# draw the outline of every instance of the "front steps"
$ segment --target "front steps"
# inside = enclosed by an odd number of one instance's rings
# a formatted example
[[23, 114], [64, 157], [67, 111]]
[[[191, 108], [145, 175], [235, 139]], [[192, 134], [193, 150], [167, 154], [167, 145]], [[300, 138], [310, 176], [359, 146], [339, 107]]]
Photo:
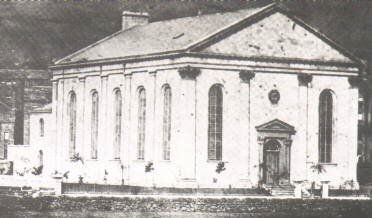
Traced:
[[294, 196], [294, 187], [292, 185], [288, 184], [284, 185], [275, 185], [267, 188], [270, 190], [270, 194], [273, 196]]

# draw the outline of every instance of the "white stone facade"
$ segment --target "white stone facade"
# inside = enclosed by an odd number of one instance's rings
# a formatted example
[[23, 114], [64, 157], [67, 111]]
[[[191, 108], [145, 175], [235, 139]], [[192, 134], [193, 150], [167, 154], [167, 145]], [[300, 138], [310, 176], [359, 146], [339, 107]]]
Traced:
[[[231, 40], [243, 41], [248, 33], [239, 31], [207, 48], [208, 53], [187, 53], [174, 57], [163, 57], [143, 60], [119, 61], [114, 62], [102, 59], [99, 63], [63, 65], [53, 67], [53, 106], [50, 145], [54, 146], [50, 153], [50, 168], [62, 173], [70, 171], [69, 181], [77, 182], [79, 176], [84, 177], [84, 182], [135, 185], [165, 187], [257, 187], [262, 181], [263, 146], [267, 139], [278, 139], [281, 147], [285, 147], [287, 171], [291, 185], [296, 181], [330, 181], [331, 187], [338, 187], [346, 181], [356, 181], [358, 98], [358, 89], [349, 83], [349, 78], [358, 76], [358, 68], [349, 64], [354, 62], [320, 39], [307, 39], [298, 40], [298, 49], [292, 44], [294, 39], [299, 39], [306, 30], [301, 27], [300, 31], [283, 38], [289, 40], [281, 42], [284, 49], [277, 51], [268, 44], [265, 48], [265, 58], [259, 59], [244, 58], [246, 54], [239, 57], [229, 51], [241, 51], [250, 43], [243, 43], [234, 50]], [[222, 160], [208, 160], [208, 94], [211, 87], [216, 84], [221, 85], [223, 92], [223, 107]], [[332, 158], [330, 163], [320, 164], [326, 171], [318, 174], [311, 168], [319, 162], [318, 154], [319, 126], [319, 95], [324, 90], [331, 90], [333, 99]], [[172, 94], [171, 121], [170, 160], [162, 160], [163, 100], [163, 88], [166, 84], [170, 86]], [[137, 160], [138, 126], [138, 91], [141, 86], [146, 90], [145, 151], [144, 160]], [[76, 152], [83, 158], [83, 163], [71, 161], [69, 157], [69, 97], [72, 90], [76, 95]], [[90, 159], [91, 145], [91, 94], [93, 90], [98, 92], [99, 99], [97, 159]], [[114, 92], [118, 88], [122, 94], [122, 109], [120, 159], [114, 159], [115, 118], [114, 107]], [[266, 17], [280, 23], [269, 29], [288, 25], [293, 26], [292, 20], [284, 15], [278, 14]], [[278, 90], [280, 97], [277, 103], [273, 103], [268, 96], [271, 90]], [[226, 169], [220, 173], [216, 173], [216, 166], [223, 161]], [[259, 127], [268, 123], [278, 131], [266, 129], [261, 131]], [[311, 79], [305, 83], [299, 79], [300, 75], [311, 75]], [[153, 170], [145, 173], [145, 166], [153, 162]], [[290, 48], [290, 53], [282, 60], [282, 52]], [[264, 45], [266, 40], [270, 40], [270, 36], [264, 36], [259, 45]], [[317, 52], [305, 53], [314, 45]], [[245, 78], [244, 73], [250, 74], [252, 78]], [[295, 128], [287, 132], [283, 128]], [[181, 71], [186, 68], [186, 77]], [[270, 59], [269, 54], [278, 59]]]

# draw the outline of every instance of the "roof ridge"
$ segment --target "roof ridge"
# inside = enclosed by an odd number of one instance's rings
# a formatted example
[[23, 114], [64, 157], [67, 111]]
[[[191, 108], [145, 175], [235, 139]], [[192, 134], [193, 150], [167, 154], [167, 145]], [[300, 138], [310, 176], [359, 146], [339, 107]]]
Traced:
[[202, 43], [212, 37], [234, 26], [239, 24], [244, 21], [259, 14], [260, 14], [266, 10], [269, 10], [276, 7], [282, 7], [281, 5], [277, 5], [279, 4], [275, 2], [259, 8], [260, 9], [253, 14], [250, 14], [234, 22], [219, 29], [203, 38], [191, 43], [184, 48], [185, 50], [189, 50], [196, 46], [197, 48], [198, 44]]

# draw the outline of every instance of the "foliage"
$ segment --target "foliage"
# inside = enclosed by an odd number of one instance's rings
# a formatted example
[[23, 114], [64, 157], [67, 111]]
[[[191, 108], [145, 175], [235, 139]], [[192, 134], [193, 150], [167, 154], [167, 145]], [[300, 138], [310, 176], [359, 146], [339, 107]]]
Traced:
[[226, 170], [225, 166], [225, 162], [220, 161], [220, 162], [217, 163], [216, 170], [215, 170], [217, 174], [221, 173], [221, 172]]
[[150, 172], [154, 170], [153, 165], [153, 161], [152, 163], [151, 161], [147, 163], [145, 167], [145, 172], [147, 172], [145, 173]]
[[104, 178], [103, 179], [105, 183], [107, 180], [108, 171], [105, 169], [104, 172]]
[[69, 171], [67, 171], [63, 174], [63, 178], [68, 179], [68, 177]]
[[316, 173], [320, 174], [324, 172], [326, 172], [326, 171], [323, 165], [319, 163], [315, 163], [309, 168], [311, 168], [313, 172], [318, 172]]
[[84, 177], [80, 175], [79, 174], [78, 180], [79, 178], [79, 184], [80, 184], [84, 183], [83, 178], [84, 180]]
[[43, 170], [43, 165], [41, 165], [37, 167], [33, 167], [33, 169], [31, 173], [34, 175], [41, 175]]
[[81, 157], [79, 153], [76, 153], [72, 156], [71, 161], [75, 162], [80, 161], [81, 161], [82, 164], [84, 164], [83, 158]]

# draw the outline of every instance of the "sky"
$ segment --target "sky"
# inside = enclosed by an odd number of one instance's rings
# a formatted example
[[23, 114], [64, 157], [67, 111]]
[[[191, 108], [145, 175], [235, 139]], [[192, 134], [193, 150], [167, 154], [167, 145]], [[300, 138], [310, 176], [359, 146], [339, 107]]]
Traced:
[[[119, 30], [121, 25], [121, 14], [123, 10], [148, 12], [150, 16], [150, 22], [180, 17], [197, 15], [198, 11], [202, 13], [212, 13], [236, 10], [244, 8], [263, 6], [271, 2], [270, 0], [243, 1], [235, 0], [218, 1], [192, 0], [140, 0], [62, 1], [38, 1], [0, 2], [0, 68], [6, 68], [45, 69], [56, 60], [82, 48]], [[360, 58], [372, 61], [372, 1], [342, 0], [294, 0], [290, 1], [280, 1], [292, 10], [294, 14], [352, 52]]]

